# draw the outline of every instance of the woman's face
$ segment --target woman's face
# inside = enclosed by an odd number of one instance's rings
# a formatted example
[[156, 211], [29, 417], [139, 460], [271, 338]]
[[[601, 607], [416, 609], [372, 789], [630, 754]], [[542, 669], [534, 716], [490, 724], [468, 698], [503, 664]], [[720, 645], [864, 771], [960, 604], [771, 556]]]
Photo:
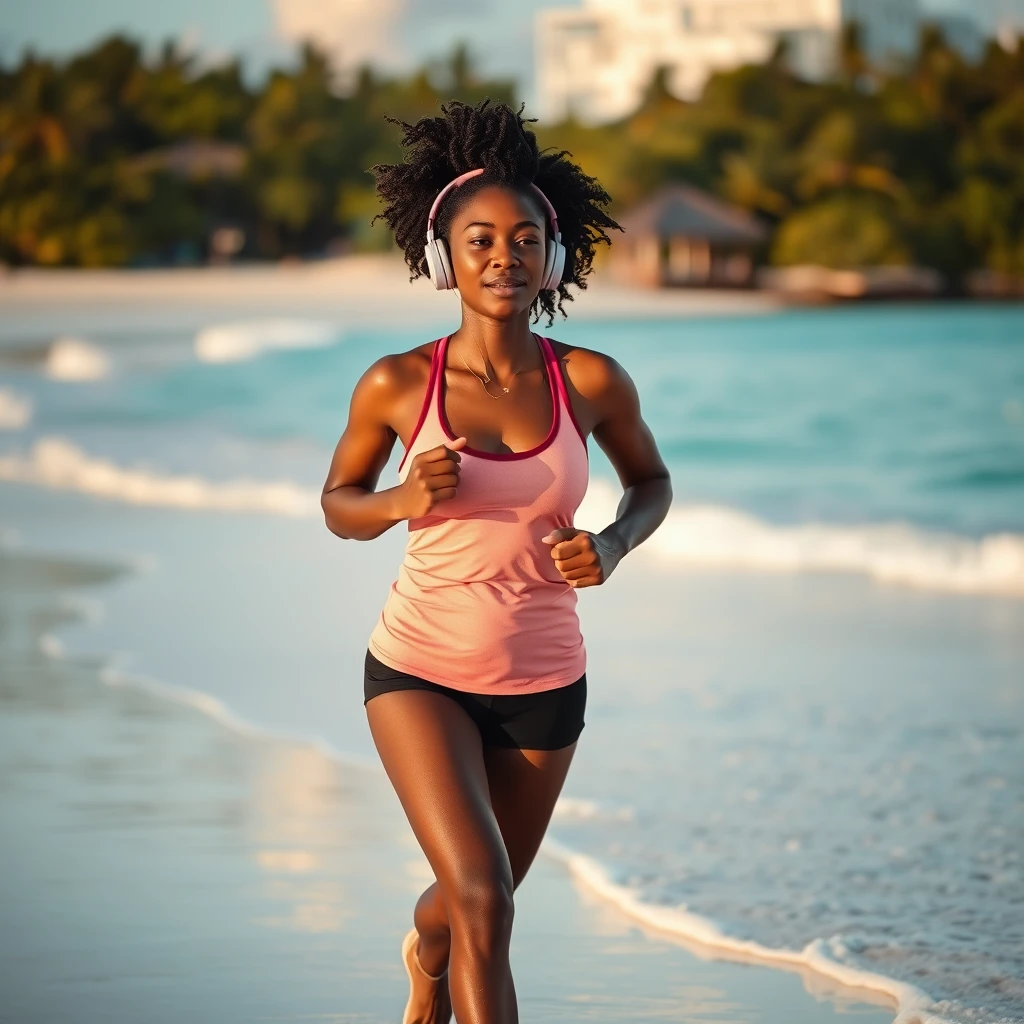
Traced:
[[452, 220], [447, 239], [456, 282], [463, 304], [481, 315], [498, 320], [509, 319], [528, 310], [539, 293], [546, 256], [546, 220], [539, 203], [515, 190], [497, 186], [482, 189], [465, 202]]

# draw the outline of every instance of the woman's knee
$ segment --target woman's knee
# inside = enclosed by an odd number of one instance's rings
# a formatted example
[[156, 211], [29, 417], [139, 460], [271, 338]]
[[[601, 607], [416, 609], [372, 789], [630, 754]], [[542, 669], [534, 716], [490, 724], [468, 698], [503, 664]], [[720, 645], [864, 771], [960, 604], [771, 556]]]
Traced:
[[506, 860], [504, 864], [492, 865], [488, 868], [463, 867], [442, 888], [452, 930], [459, 930], [473, 934], [483, 942], [506, 938], [510, 935], [514, 913], [513, 882], [511, 870]]

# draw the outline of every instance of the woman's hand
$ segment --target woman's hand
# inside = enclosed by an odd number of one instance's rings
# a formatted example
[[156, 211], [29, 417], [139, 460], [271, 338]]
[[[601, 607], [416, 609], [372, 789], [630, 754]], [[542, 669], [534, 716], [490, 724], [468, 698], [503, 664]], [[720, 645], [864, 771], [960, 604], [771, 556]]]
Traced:
[[459, 479], [461, 456], [457, 453], [466, 443], [466, 438], [461, 437], [414, 456], [405, 480], [396, 490], [396, 511], [399, 519], [411, 519], [427, 515], [440, 502], [456, 496]]
[[607, 580], [624, 553], [617, 545], [601, 534], [594, 534], [571, 527], [556, 529], [541, 539], [543, 543], [551, 545], [550, 553], [558, 571], [570, 586], [577, 589], [601, 584]]

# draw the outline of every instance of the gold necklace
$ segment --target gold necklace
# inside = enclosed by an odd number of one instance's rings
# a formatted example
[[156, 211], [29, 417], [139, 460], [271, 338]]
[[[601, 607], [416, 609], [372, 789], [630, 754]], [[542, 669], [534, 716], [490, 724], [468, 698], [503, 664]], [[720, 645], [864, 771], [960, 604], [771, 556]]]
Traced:
[[[459, 355], [467, 369], [475, 378], [479, 380], [486, 394], [494, 400], [500, 400], [500, 396], [492, 394], [487, 388], [487, 384], [492, 380], [486, 373], [482, 378], [471, 368], [460, 350]], [[510, 393], [510, 388], [506, 386], [501, 386], [502, 391], [505, 395]], [[517, 369], [512, 374], [512, 379], [521, 371]], [[486, 367], [486, 358], [484, 361]]]

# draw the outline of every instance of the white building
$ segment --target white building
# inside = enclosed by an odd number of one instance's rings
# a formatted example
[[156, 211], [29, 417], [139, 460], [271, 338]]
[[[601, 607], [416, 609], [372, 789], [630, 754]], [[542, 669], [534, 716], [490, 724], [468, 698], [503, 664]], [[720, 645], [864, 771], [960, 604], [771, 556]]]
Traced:
[[790, 66], [804, 78], [819, 79], [833, 71], [843, 24], [854, 20], [862, 26], [864, 47], [873, 59], [913, 52], [917, 42], [920, 19], [918, 0], [584, 0], [581, 8], [548, 9], [539, 13], [536, 20], [537, 92], [542, 118], [557, 121], [570, 113], [591, 124], [626, 116], [636, 108], [657, 67], [669, 68], [669, 89], [682, 98], [697, 98], [712, 72], [767, 59], [780, 39], [786, 42]]

